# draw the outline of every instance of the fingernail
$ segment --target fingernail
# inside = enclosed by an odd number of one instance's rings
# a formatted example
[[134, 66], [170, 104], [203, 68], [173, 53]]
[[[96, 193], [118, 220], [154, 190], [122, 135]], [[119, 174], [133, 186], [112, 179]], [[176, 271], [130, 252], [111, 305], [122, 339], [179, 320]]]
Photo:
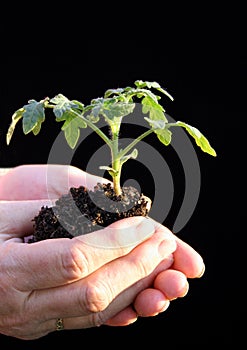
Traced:
[[164, 258], [167, 257], [176, 250], [176, 242], [174, 238], [169, 235], [167, 235], [167, 239], [163, 240], [160, 244], [158, 250], [159, 248], [159, 252], [160, 256]]
[[203, 267], [200, 273], [197, 277], [198, 278], [202, 277], [205, 271], [205, 265], [203, 265]]
[[183, 297], [186, 296], [189, 290], [189, 285], [188, 281], [187, 281], [183, 290], [183, 292], [181, 296], [179, 297]]
[[167, 299], [164, 303], [163, 307], [161, 308], [157, 314], [158, 316], [158, 314], [163, 312], [167, 310], [170, 304], [170, 301], [168, 300]]
[[185, 297], [187, 294], [189, 290], [189, 284], [187, 280], [184, 286], [180, 291], [176, 297], [168, 299], [171, 301], [175, 300], [179, 298]]

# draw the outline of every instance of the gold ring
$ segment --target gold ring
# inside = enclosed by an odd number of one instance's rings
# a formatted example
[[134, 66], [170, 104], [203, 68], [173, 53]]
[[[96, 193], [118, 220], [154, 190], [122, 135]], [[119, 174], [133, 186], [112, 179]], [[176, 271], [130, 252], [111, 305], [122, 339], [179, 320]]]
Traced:
[[63, 319], [61, 318], [57, 318], [56, 321], [56, 331], [60, 331], [65, 329], [64, 328]]

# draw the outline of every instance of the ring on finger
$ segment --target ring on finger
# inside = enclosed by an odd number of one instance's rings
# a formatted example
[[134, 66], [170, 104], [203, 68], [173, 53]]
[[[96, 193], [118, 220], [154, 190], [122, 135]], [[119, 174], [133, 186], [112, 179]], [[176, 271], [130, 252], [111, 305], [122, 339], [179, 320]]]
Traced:
[[56, 329], [56, 331], [59, 331], [64, 330], [64, 326], [63, 319], [61, 318], [57, 318], [55, 323]]

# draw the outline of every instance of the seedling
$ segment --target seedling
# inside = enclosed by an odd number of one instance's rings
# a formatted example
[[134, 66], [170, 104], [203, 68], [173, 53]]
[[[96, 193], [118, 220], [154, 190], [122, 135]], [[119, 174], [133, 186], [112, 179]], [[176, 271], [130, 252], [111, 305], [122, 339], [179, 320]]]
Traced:
[[[167, 146], [171, 143], [172, 135], [171, 129], [174, 127], [183, 127], [194, 139], [197, 145], [205, 152], [216, 157], [216, 153], [205, 136], [196, 128], [184, 122], [180, 121], [169, 123], [166, 117], [164, 108], [159, 102], [161, 97], [155, 93], [166, 95], [169, 99], [173, 100], [172, 96], [156, 82], [152, 82], [137, 80], [134, 87], [110, 89], [105, 92], [104, 97], [93, 99], [90, 104], [86, 105], [76, 100], [70, 100], [61, 93], [52, 98], [47, 97], [39, 102], [33, 99], [28, 101], [28, 104], [17, 110], [12, 116], [12, 121], [9, 127], [6, 138], [9, 145], [17, 122], [22, 119], [22, 126], [24, 134], [32, 132], [35, 136], [40, 132], [42, 124], [45, 120], [45, 109], [53, 109], [54, 114], [57, 122], [63, 122], [61, 129], [69, 146], [74, 149], [80, 137], [80, 129], [89, 127], [99, 135], [109, 147], [111, 155], [111, 166], [103, 165], [99, 168], [107, 170], [112, 178], [114, 191], [118, 197], [122, 193], [120, 184], [121, 172], [123, 164], [128, 160], [137, 158], [138, 154], [136, 146], [139, 142], [152, 133], [156, 134], [160, 142]], [[148, 130], [144, 132], [122, 149], [119, 148], [119, 135], [122, 119], [134, 112], [137, 100], [142, 104], [142, 111], [147, 124]], [[104, 133], [96, 124], [102, 117], [109, 126], [109, 134]]]

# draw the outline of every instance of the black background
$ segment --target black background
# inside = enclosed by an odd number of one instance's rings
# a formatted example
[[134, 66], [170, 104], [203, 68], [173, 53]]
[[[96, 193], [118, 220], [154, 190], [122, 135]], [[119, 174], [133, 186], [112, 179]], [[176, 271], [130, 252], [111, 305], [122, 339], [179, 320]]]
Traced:
[[[206, 271], [202, 279], [190, 280], [190, 290], [186, 297], [172, 302], [168, 310], [155, 318], [140, 319], [131, 326], [118, 328], [102, 327], [94, 329], [53, 333], [39, 340], [26, 342], [0, 335], [1, 350], [3, 345], [20, 349], [38, 349], [57, 341], [57, 347], [70, 342], [84, 347], [89, 340], [92, 345], [116, 346], [116, 342], [122, 346], [129, 346], [129, 340], [141, 342], [150, 341], [164, 346], [189, 345], [233, 344], [238, 336], [234, 334], [234, 328], [240, 319], [241, 310], [234, 307], [236, 292], [235, 287], [239, 282], [235, 254], [239, 244], [234, 240], [239, 236], [241, 219], [238, 209], [238, 195], [241, 190], [241, 173], [238, 159], [241, 147], [241, 127], [244, 121], [244, 104], [245, 94], [242, 83], [246, 80], [246, 56], [240, 44], [230, 48], [222, 45], [221, 41], [193, 43], [192, 47], [176, 47], [176, 55], [171, 47], [157, 52], [148, 45], [140, 44], [138, 40], [130, 42], [102, 40], [91, 45], [82, 47], [79, 54], [50, 54], [34, 56], [23, 54], [2, 57], [1, 70], [0, 139], [0, 167], [10, 167], [22, 164], [46, 163], [50, 148], [61, 126], [51, 120], [46, 121], [39, 136], [24, 135], [19, 124], [9, 146], [5, 142], [5, 136], [13, 113], [30, 99], [39, 100], [47, 96], [52, 97], [58, 93], [62, 93], [70, 99], [76, 99], [87, 103], [93, 98], [102, 96], [106, 89], [132, 85], [135, 80], [140, 79], [158, 82], [171, 93], [176, 100], [164, 102], [167, 113], [177, 120], [183, 120], [199, 128], [209, 139], [217, 154], [216, 158], [197, 150], [201, 171], [201, 189], [198, 204], [190, 220], [178, 235], [196, 249], [203, 256], [206, 266]], [[176, 193], [178, 202], [181, 200], [182, 185], [175, 157], [164, 151], [167, 155], [178, 189]], [[74, 165], [84, 168], [86, 165], [88, 154], [74, 159]], [[143, 192], [150, 193], [150, 185], [142, 179], [140, 173], [136, 170], [136, 177], [142, 182]], [[177, 209], [175, 204], [172, 213], [164, 224], [171, 226]], [[162, 147], [158, 143], [154, 146]]]

